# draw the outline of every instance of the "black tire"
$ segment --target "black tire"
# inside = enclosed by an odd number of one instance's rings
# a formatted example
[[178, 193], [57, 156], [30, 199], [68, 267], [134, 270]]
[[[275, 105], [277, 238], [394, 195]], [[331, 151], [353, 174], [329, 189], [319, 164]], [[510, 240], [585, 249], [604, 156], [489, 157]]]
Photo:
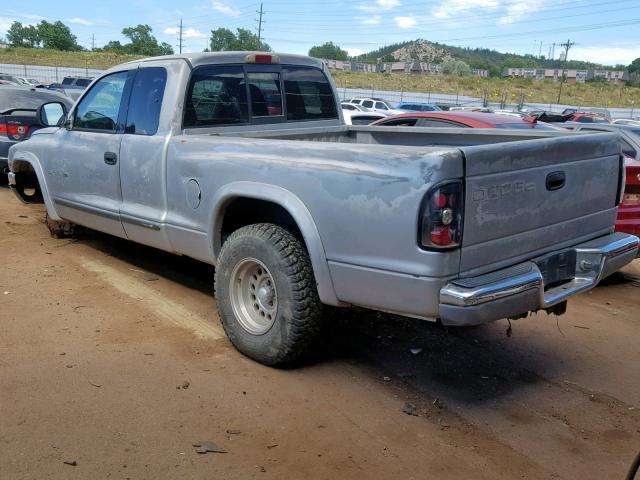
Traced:
[[[297, 360], [306, 353], [319, 332], [321, 323], [321, 304], [318, 297], [316, 285], [308, 253], [300, 241], [284, 228], [273, 224], [263, 223], [243, 227], [231, 234], [223, 244], [216, 267], [215, 278], [215, 293], [221, 322], [226, 333], [233, 345], [243, 354], [263, 364], [271, 366], [289, 364]], [[260, 334], [251, 333], [241, 324], [234, 312], [231, 288], [231, 278], [235, 268], [248, 258], [257, 259], [267, 268], [273, 279], [277, 293], [277, 308], [274, 321], [267, 332]]]

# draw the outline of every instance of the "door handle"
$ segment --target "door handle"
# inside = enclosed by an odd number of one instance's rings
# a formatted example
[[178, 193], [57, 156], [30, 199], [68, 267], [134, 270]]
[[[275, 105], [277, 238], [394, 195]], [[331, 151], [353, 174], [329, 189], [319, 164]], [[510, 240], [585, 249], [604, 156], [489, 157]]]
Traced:
[[104, 155], [104, 162], [108, 165], [115, 165], [117, 162], [117, 154], [113, 152], [105, 152]]
[[546, 186], [547, 190], [551, 191], [558, 190], [564, 187], [566, 179], [565, 173], [562, 171], [557, 171], [548, 174], [546, 178]]

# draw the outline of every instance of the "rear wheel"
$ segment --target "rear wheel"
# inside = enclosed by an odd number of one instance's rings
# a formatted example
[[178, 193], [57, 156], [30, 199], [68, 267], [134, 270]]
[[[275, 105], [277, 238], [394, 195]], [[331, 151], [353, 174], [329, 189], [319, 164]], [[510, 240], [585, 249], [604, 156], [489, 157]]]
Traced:
[[222, 324], [230, 340], [240, 352], [261, 363], [268, 365], [279, 365], [293, 362], [306, 352], [320, 329], [320, 313], [321, 307], [310, 261], [305, 248], [297, 238], [280, 226], [264, 223], [243, 227], [233, 233], [224, 243], [216, 266], [215, 289], [218, 308]]

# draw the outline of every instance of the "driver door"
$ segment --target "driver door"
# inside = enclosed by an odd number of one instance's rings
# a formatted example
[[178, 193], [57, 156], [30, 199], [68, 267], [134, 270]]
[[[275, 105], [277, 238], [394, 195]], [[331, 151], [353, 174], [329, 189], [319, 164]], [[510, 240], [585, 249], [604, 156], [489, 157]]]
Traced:
[[52, 196], [58, 212], [61, 217], [72, 222], [114, 235], [126, 237], [120, 218], [120, 207], [122, 203], [122, 196], [120, 182], [120, 148], [132, 75], [127, 71], [120, 71], [106, 76], [97, 81], [82, 98], [71, 114], [71, 126], [58, 132], [56, 140], [57, 148], [53, 149], [47, 161], [47, 172], [54, 172], [52, 183]]

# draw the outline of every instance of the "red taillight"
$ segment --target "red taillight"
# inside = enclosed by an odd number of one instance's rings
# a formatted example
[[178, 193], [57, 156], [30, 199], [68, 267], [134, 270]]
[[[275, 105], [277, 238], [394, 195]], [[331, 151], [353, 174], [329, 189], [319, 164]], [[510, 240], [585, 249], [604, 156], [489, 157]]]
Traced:
[[29, 126], [17, 124], [0, 124], [0, 134], [5, 134], [10, 138], [14, 140], [20, 140], [24, 138], [28, 134], [29, 130]]
[[428, 192], [424, 204], [422, 213], [420, 235], [419, 241], [423, 247], [436, 249], [453, 248], [460, 246], [462, 234], [462, 221], [463, 189], [461, 181], [452, 181], [437, 186]]

